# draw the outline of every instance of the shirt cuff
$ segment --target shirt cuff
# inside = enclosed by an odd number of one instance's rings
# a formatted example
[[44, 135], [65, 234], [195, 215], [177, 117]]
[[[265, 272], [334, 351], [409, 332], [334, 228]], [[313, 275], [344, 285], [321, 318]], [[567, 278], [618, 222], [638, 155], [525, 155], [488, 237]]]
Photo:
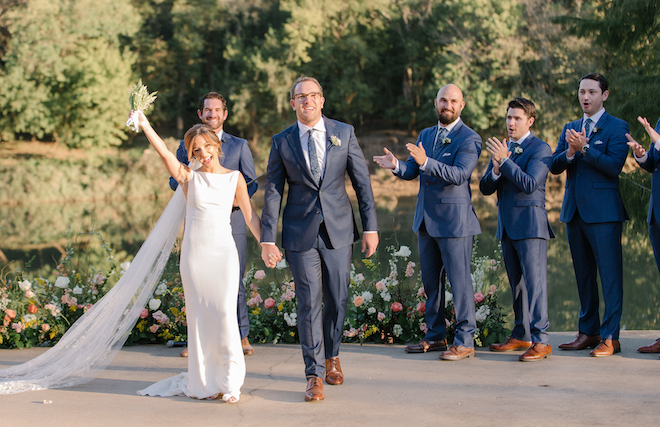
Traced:
[[497, 180], [501, 177], [501, 172], [500, 174], [496, 174], [494, 170], [492, 170], [491, 173], [492, 179], [496, 181]]
[[429, 157], [427, 157], [423, 165], [422, 165], [418, 168], [423, 172], [425, 171], [426, 165], [427, 167]]
[[573, 161], [575, 158], [575, 154], [572, 156], [568, 156], [568, 154], [566, 154], [566, 159], [567, 157], [568, 162], [573, 162]]
[[656, 149], [656, 150], [660, 151], [660, 139], [658, 139], [654, 144], [654, 145]]
[[273, 242], [261, 242], [261, 245], [275, 245], [275, 243]]
[[400, 169], [399, 167], [399, 163], [398, 159], [395, 159], [395, 167], [392, 171], [392, 173], [396, 174], [399, 173]]
[[646, 153], [640, 158], [637, 157], [633, 151], [633, 153], [634, 157], [636, 161], [640, 164], [642, 164], [646, 162], [648, 158], [648, 153]]
[[363, 234], [376, 234], [379, 232], [377, 231], [364, 231]]

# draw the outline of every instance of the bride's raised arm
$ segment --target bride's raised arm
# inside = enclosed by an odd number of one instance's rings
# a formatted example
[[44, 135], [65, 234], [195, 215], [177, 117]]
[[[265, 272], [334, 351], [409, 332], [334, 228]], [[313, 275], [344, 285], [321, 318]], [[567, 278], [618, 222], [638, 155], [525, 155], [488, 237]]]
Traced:
[[145, 135], [160, 157], [171, 176], [179, 183], [184, 183], [188, 181], [190, 174], [190, 169], [186, 166], [179, 162], [174, 153], [171, 152], [167, 147], [164, 142], [151, 126], [143, 111], [136, 111], [131, 113], [137, 115], [138, 124], [143, 130]]

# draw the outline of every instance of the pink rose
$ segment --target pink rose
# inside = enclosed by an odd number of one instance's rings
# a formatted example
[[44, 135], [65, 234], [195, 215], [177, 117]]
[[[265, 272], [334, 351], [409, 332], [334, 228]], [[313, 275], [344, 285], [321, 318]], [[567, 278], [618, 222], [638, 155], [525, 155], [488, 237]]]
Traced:
[[274, 307], [276, 302], [275, 301], [273, 298], [267, 298], [264, 302], [265, 309], [266, 308], [272, 308]]
[[379, 312], [377, 316], [378, 321], [382, 321], [381, 322], [386, 318], [386, 316], [384, 313], [380, 312]]
[[6, 308], [5, 313], [10, 319], [14, 319], [16, 316], [16, 311], [12, 309], [7, 309]]
[[25, 291], [25, 297], [28, 298], [34, 298], [35, 296], [34, 292], [30, 289], [29, 289]]
[[31, 314], [33, 314], [37, 312], [38, 311], [38, 307], [34, 304], [29, 304], [27, 308], [28, 312]]
[[143, 308], [140, 315], [140, 318], [145, 319], [148, 317], [149, 313], [147, 308]]
[[42, 324], [42, 327], [41, 328], [43, 332], [46, 332], [50, 330], [50, 326], [47, 324]]
[[424, 313], [426, 309], [426, 305], [425, 302], [421, 301], [422, 302], [419, 302], [416, 308], [417, 311], [421, 313]]
[[393, 312], [399, 312], [403, 310], [403, 307], [401, 303], [399, 302], [395, 302], [391, 304], [391, 308]]
[[418, 288], [417, 297], [423, 298], [427, 298], [426, 297], [425, 291], [423, 287]]
[[495, 285], [491, 285], [489, 289], [489, 295], [493, 295], [497, 291], [497, 287]]
[[159, 327], [159, 325], [157, 324], [153, 324], [149, 329], [152, 333], [156, 333], [158, 331]]
[[353, 301], [354, 305], [357, 307], [361, 306], [364, 302], [364, 298], [360, 295], [359, 295], [355, 297]]
[[266, 276], [266, 272], [265, 274], [264, 270], [259, 270], [255, 272], [254, 277], [257, 280], [263, 280]]
[[475, 293], [474, 294], [474, 299], [476, 303], [480, 303], [484, 301], [485, 297], [485, 295], [481, 292], [477, 292]]
[[385, 285], [382, 281], [378, 281], [375, 285], [377, 291], [381, 291], [385, 289], [386, 287]]

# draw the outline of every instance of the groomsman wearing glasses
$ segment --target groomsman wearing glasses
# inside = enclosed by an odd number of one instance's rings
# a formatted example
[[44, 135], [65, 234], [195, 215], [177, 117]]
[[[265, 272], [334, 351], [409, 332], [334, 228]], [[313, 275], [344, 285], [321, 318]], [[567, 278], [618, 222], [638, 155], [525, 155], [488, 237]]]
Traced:
[[498, 206], [497, 239], [500, 239], [504, 261], [513, 295], [514, 325], [511, 335], [504, 343], [490, 345], [490, 351], [507, 351], [523, 349], [528, 350], [519, 357], [519, 361], [536, 361], [549, 357], [552, 352], [547, 331], [548, 325], [547, 278], [547, 240], [555, 236], [548, 221], [545, 205], [545, 185], [552, 158], [552, 151], [548, 144], [532, 134], [530, 129], [536, 119], [536, 108], [529, 99], [517, 98], [509, 102], [506, 120], [509, 142], [501, 141], [494, 137], [488, 139], [486, 145], [491, 159], [485, 174], [480, 182], [480, 190], [485, 196], [497, 192]]
[[[420, 177], [420, 185], [413, 223], [413, 232], [417, 232], [423, 285], [427, 296], [426, 315], [427, 331], [423, 340], [404, 349], [409, 353], [423, 353], [431, 351], [441, 351], [440, 360], [459, 360], [474, 356], [474, 335], [476, 324], [474, 294], [470, 271], [473, 237], [481, 232], [480, 225], [471, 202], [470, 177], [477, 164], [482, 145], [481, 137], [461, 120], [460, 115], [465, 105], [462, 92], [455, 84], [448, 84], [440, 89], [434, 102], [438, 118], [437, 125], [421, 130], [416, 144], [406, 144], [410, 155], [405, 162], [401, 162], [385, 147], [383, 156], [374, 156], [373, 160], [381, 167], [392, 170], [395, 175], [403, 179], [410, 180]], [[454, 344], [448, 348], [446, 333], [444, 284], [442, 280], [444, 270], [452, 288], [456, 319]]]
[[[609, 356], [620, 351], [619, 332], [622, 309], [623, 286], [622, 250], [621, 241], [623, 222], [628, 219], [619, 190], [619, 175], [627, 158], [628, 148], [626, 135], [629, 131], [628, 123], [608, 114], [602, 106], [609, 96], [607, 79], [601, 74], [593, 73], [584, 76], [579, 83], [578, 99], [584, 113], [583, 117], [565, 125], [561, 133], [551, 168], [553, 174], [567, 173], [565, 193], [559, 220], [566, 223], [567, 235], [572, 257], [581, 307], [578, 328], [578, 334], [575, 340], [558, 346], [563, 350], [578, 350], [593, 348], [590, 354], [595, 357]], [[599, 315], [599, 298], [597, 274], [600, 278], [605, 308], [601, 324]]]

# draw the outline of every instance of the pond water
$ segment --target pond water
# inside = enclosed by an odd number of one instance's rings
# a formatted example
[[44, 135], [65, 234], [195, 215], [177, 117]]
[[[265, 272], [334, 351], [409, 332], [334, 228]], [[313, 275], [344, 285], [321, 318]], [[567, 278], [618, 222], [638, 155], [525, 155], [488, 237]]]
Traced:
[[[157, 200], [121, 201], [97, 203], [51, 204], [23, 206], [0, 206], [0, 269], [5, 273], [12, 268], [21, 268], [27, 260], [33, 259], [29, 270], [46, 277], [51, 273], [66, 245], [66, 237], [69, 226], [75, 232], [94, 228], [112, 248], [118, 263], [132, 259], [168, 201], [165, 197]], [[658, 300], [660, 293], [660, 281], [647, 234], [640, 235], [625, 228], [623, 242], [624, 270], [624, 304], [622, 329], [659, 329], [660, 315]], [[550, 331], [576, 331], [579, 302], [564, 223], [552, 223], [557, 238], [550, 241], [548, 248], [548, 280]], [[379, 251], [382, 260], [386, 260], [385, 248], [390, 245], [410, 247], [413, 253], [410, 259], [419, 260], [416, 237], [412, 232], [411, 227], [416, 197], [391, 197], [379, 202], [378, 216], [381, 233]], [[499, 246], [495, 237], [496, 207], [477, 198], [476, 210], [481, 222], [482, 234], [477, 238], [477, 256], [492, 256]], [[249, 237], [248, 266], [253, 262], [258, 266], [263, 266], [256, 241]], [[511, 322], [511, 294], [507, 287], [500, 300]], [[99, 237], [77, 235], [76, 240], [81, 247], [89, 246]], [[362, 258], [359, 243], [354, 247], [354, 263], [360, 266]], [[261, 211], [263, 192], [258, 192], [254, 200], [257, 212]], [[103, 269], [104, 255], [97, 252], [95, 256]]]

